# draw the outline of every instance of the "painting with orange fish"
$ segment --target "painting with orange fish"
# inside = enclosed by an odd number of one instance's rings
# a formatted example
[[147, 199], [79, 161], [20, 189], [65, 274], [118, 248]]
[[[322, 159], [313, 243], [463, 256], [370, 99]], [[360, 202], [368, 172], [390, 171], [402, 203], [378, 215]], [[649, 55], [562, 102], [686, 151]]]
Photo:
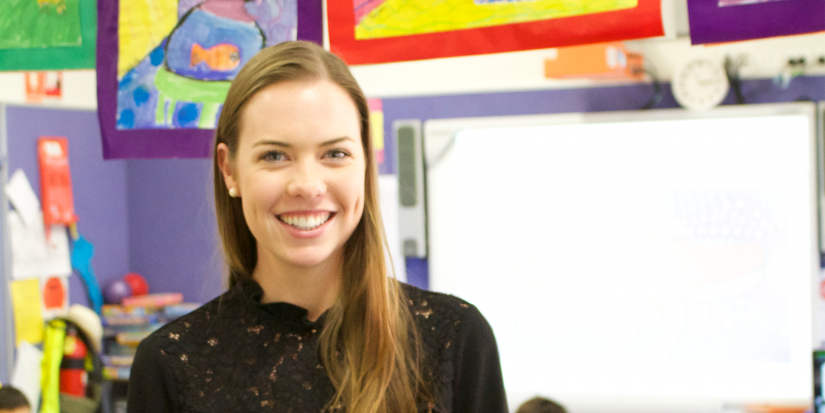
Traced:
[[240, 65], [240, 55], [238, 47], [232, 44], [226, 43], [219, 44], [205, 50], [200, 44], [195, 43], [192, 48], [190, 67], [195, 67], [203, 63], [211, 70], [222, 72], [228, 71], [234, 69]]
[[120, 0], [119, 7], [122, 12], [119, 19], [118, 80], [116, 126], [117, 130], [201, 128], [210, 129], [215, 127], [220, 110], [231, 82], [246, 62], [264, 47], [296, 38], [297, 22], [297, 0]]

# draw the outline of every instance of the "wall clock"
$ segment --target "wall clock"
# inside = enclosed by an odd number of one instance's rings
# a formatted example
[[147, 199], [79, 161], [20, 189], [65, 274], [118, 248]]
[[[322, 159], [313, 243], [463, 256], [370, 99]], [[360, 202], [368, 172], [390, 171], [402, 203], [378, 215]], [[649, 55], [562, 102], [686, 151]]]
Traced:
[[720, 104], [726, 97], [730, 89], [729, 81], [724, 68], [722, 62], [706, 57], [700, 57], [689, 60], [676, 70], [671, 85], [673, 94], [677, 102], [686, 109], [699, 111], [708, 110]]

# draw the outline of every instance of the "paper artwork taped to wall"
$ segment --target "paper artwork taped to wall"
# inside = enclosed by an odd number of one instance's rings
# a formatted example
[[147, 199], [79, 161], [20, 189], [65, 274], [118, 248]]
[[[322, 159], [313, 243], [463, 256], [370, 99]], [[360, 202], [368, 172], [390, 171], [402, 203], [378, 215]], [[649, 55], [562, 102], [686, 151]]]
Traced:
[[264, 47], [297, 38], [297, 0], [121, 0], [118, 21], [119, 40], [118, 57], [117, 130], [187, 128], [214, 128], [222, 105], [232, 81], [246, 62]]
[[79, 0], [1, 0], [0, 5], [0, 49], [15, 49], [80, 46], [82, 43]]
[[688, 19], [691, 43], [694, 45], [731, 42], [820, 32], [825, 31], [825, 0], [710, 0], [694, 1], [687, 1]]
[[326, 2], [327, 23], [330, 50], [342, 57], [350, 65], [383, 63], [521, 51], [660, 36], [664, 33], [662, 24], [660, 0], [343, 0]]
[[355, 39], [370, 39], [488, 27], [553, 19], [634, 8], [638, 5], [638, 0], [600, 0], [596, 1], [536, 0], [354, 0], [354, 7], [356, 18]]
[[719, 0], [718, 5], [720, 6], [718, 7], [732, 6], [752, 4], [769, 2], [772, 1], [783, 1], [781, 0]]

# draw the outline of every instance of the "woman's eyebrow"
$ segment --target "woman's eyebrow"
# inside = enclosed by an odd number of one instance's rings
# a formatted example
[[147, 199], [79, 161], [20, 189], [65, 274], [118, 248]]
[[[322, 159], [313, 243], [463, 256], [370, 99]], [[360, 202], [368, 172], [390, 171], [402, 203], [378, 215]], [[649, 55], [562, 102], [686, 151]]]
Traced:
[[254, 143], [253, 146], [254, 147], [265, 145], [270, 145], [284, 147], [289, 149], [292, 145], [289, 144], [284, 142], [268, 140], [261, 140]]
[[[286, 148], [290, 148], [293, 146], [290, 144], [285, 142], [269, 140], [261, 140], [254, 143], [253, 147], [268, 145], [274, 146], [278, 146]], [[326, 141], [319, 144], [320, 147], [328, 146], [348, 140], [354, 142], [354, 139], [348, 136], [344, 136]]]
[[355, 140], [348, 136], [344, 136], [344, 137], [337, 138], [323, 142], [318, 146], [322, 146], [320, 147], [332, 145], [347, 140], [355, 142], [353, 141]]

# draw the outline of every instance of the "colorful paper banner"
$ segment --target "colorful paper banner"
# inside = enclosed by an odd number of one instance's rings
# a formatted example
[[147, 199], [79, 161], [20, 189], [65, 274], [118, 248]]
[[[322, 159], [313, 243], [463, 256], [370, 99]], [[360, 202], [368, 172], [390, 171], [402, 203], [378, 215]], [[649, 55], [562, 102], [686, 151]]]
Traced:
[[[322, 38], [321, 0], [299, 0], [280, 2], [265, 0], [248, 7], [259, 7], [262, 18], [252, 21], [243, 9], [231, 11], [220, 9], [230, 2], [216, 2], [212, 10], [210, 3], [193, 0], [147, 2], [142, 0], [98, 1], [98, 34], [97, 57], [98, 105], [104, 158], [204, 158], [210, 155], [214, 127], [224, 98], [233, 74], [263, 43], [269, 45], [291, 38], [297, 20], [297, 38], [320, 43]], [[209, 38], [197, 39], [198, 27], [217, 27], [209, 22], [217, 17], [236, 22], [231, 30], [209, 30]], [[292, 4], [292, 28], [285, 31], [289, 19], [270, 19], [275, 8], [285, 6], [279, 13], [289, 13]], [[125, 3], [143, 6], [143, 11], [120, 18], [119, 9]], [[121, 30], [121, 26], [143, 28], [133, 36]], [[249, 30], [247, 26], [260, 27], [260, 33]], [[157, 23], [149, 26], [141, 24], [147, 19]], [[167, 3], [174, 5], [170, 14]]]
[[504, 52], [575, 45], [658, 36], [663, 35], [659, 0], [611, 0], [600, 2], [570, 2], [555, 0], [512, 1], [490, 0], [355, 0], [353, 4], [347, 1], [328, 1], [327, 7], [330, 47], [333, 52], [341, 56], [350, 64], [368, 64]]
[[695, 45], [700, 44], [728, 42], [825, 31], [825, 0], [688, 0], [688, 12], [691, 42]]
[[[2, 1], [0, 8], [0, 27], [20, 27], [21, 23], [30, 26], [26, 33], [41, 33], [31, 37], [25, 42], [6, 42], [2, 41], [3, 33], [0, 29], [0, 71], [25, 71], [91, 69], [95, 68], [96, 29], [97, 15], [96, 0], [70, 0], [66, 1], [36, 0], [27, 1]], [[7, 10], [7, 6], [15, 6], [15, 10]], [[63, 30], [55, 29], [62, 26]], [[79, 22], [75, 20], [79, 15]]]

